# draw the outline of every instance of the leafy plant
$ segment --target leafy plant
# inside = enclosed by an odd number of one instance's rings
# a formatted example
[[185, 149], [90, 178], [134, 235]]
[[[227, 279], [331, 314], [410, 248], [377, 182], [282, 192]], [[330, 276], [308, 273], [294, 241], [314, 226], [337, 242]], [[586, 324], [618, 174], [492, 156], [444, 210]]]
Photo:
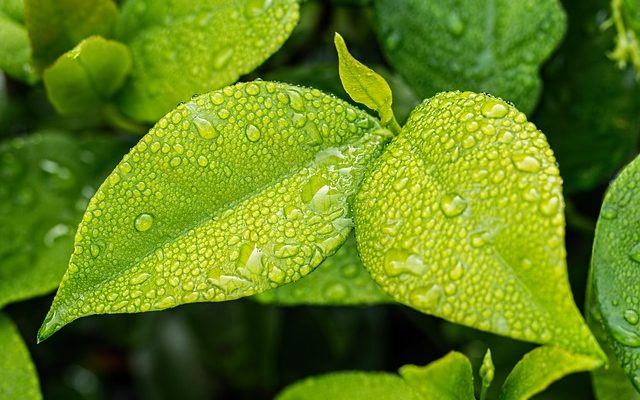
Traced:
[[[217, 398], [240, 392], [240, 398], [312, 399], [521, 399], [547, 395], [568, 398], [559, 385], [586, 376], [563, 377], [590, 370], [596, 399], [640, 398], [638, 308], [635, 266], [640, 259], [636, 234], [637, 160], [624, 169], [607, 191], [596, 227], [588, 211], [611, 175], [634, 154], [640, 128], [636, 82], [631, 69], [620, 72], [606, 56], [614, 34], [600, 10], [608, 7], [618, 35], [613, 59], [634, 61], [635, 2], [562, 4], [556, 2], [370, 0], [297, 3], [293, 0], [208, 0], [44, 1], [0, 0], [0, 67], [8, 76], [0, 90], [0, 179], [0, 348], [10, 349], [0, 361], [0, 398], [42, 398], [30, 352], [37, 365], [46, 397], [83, 398], [118, 397], [101, 383], [112, 368], [130, 369], [144, 398]], [[587, 288], [586, 322], [573, 299]], [[89, 343], [88, 347], [64, 346], [74, 361], [65, 368], [60, 344]], [[333, 31], [344, 32], [359, 58], [371, 60], [372, 69], [352, 56], [343, 37]], [[35, 339], [34, 319], [47, 313]], [[587, 282], [585, 273], [592, 239], [593, 253]], [[83, 318], [97, 314], [135, 314], [139, 315]], [[32, 299], [58, 288], [54, 298]], [[311, 367], [298, 368], [301, 356]]]

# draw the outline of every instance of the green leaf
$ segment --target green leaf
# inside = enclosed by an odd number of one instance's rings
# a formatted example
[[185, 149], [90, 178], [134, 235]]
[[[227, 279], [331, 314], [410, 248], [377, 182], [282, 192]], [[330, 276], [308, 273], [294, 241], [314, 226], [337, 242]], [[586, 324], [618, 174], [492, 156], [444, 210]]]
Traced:
[[276, 396], [275, 400], [374, 400], [418, 400], [422, 399], [403, 379], [394, 374], [379, 372], [338, 372], [305, 379], [286, 388]]
[[112, 0], [24, 0], [25, 21], [31, 43], [33, 55], [33, 62], [40, 71], [52, 63], [65, 52], [72, 49], [75, 45], [88, 36], [97, 35], [108, 37], [111, 35], [118, 13], [117, 7]]
[[358, 248], [364, 264], [378, 283], [398, 301], [423, 312], [465, 325], [526, 341], [555, 344], [575, 352], [600, 358], [604, 357], [573, 301], [567, 277], [564, 243], [564, 207], [559, 172], [544, 136], [522, 113], [500, 99], [469, 92], [450, 92], [437, 95], [416, 108], [399, 135], [370, 169], [357, 195], [354, 210]]
[[57, 287], [68, 263], [71, 254], [74, 230], [81, 217], [88, 200], [99, 183], [116, 161], [126, 151], [126, 145], [121, 141], [106, 137], [80, 139], [59, 131], [46, 131], [0, 143], [0, 239], [0, 308], [6, 304], [44, 294]]
[[2, 348], [2, 357], [0, 357], [0, 399], [12, 400], [17, 399], [23, 400], [42, 399], [36, 370], [30, 357], [27, 347], [13, 322], [4, 314], [0, 312], [0, 348]]
[[195, 3], [190, 0], [177, 0], [169, 2], [142, 0], [129, 0], [123, 7], [118, 26], [118, 38], [129, 45], [133, 54], [133, 69], [131, 77], [120, 97], [120, 108], [126, 114], [138, 120], [150, 122], [155, 121], [182, 101], [186, 101], [194, 94], [221, 88], [234, 82], [242, 75], [250, 72], [278, 50], [291, 33], [299, 18], [299, 8], [297, 0], [237, 0], [232, 2], [224, 0], [208, 0]]
[[256, 296], [257, 300], [264, 303], [274, 303], [282, 305], [353, 305], [387, 303], [391, 300], [371, 277], [363, 265], [357, 252], [354, 235], [350, 235], [345, 242], [336, 253], [325, 260], [311, 273], [305, 277], [290, 284], [273, 289]]
[[619, 363], [638, 391], [640, 391], [640, 313], [640, 303], [638, 299], [638, 283], [640, 276], [638, 269], [640, 262], [640, 236], [637, 232], [640, 221], [640, 213], [637, 206], [640, 199], [640, 158], [636, 158], [632, 163], [625, 167], [608, 189], [603, 202], [596, 228], [591, 264], [591, 281], [594, 301], [592, 305], [600, 315], [610, 344]]
[[552, 383], [569, 374], [579, 372], [591, 370], [601, 365], [600, 361], [588, 356], [575, 354], [554, 346], [541, 346], [528, 353], [518, 362], [505, 381], [499, 399], [503, 400], [526, 400], [543, 391]]
[[480, 400], [485, 400], [487, 392], [494, 378], [495, 372], [495, 366], [494, 366], [490, 349], [487, 349], [480, 368], [479, 373], [482, 381], [481, 390]]
[[640, 4], [635, 0], [611, 0], [611, 7], [612, 15], [611, 19], [608, 23], [615, 26], [616, 33], [615, 48], [609, 55], [610, 58], [618, 62], [619, 68], [624, 68], [629, 61], [636, 70], [637, 77], [640, 77]]
[[588, 190], [610, 180], [620, 168], [635, 156], [640, 130], [640, 86], [633, 80], [633, 70], [622, 72], [605, 55], [613, 36], [613, 31], [602, 32], [597, 19], [608, 0], [596, 2], [575, 1], [566, 3], [569, 20], [569, 28], [565, 42], [548, 64], [544, 74], [545, 81], [549, 88], [543, 92], [540, 105], [534, 118], [539, 128], [547, 134], [549, 142], [555, 153], [562, 172], [565, 193]]
[[82, 41], [72, 50], [64, 54], [51, 66], [44, 71], [43, 78], [49, 99], [59, 113], [65, 115], [78, 115], [94, 108], [98, 108], [108, 100], [122, 86], [127, 75], [131, 69], [131, 55], [126, 45], [97, 36], [92, 36]]
[[551, 53], [563, 37], [567, 19], [557, 0], [524, 1], [496, 0], [480, 0], [461, 2], [452, 0], [438, 1], [410, 0], [374, 0], [374, 9], [377, 21], [376, 28], [388, 60], [406, 79], [420, 97], [427, 98], [440, 91], [460, 89], [491, 93], [514, 103], [527, 114], [533, 110], [540, 94], [541, 84], [538, 75], [538, 67]]
[[594, 303], [592, 285], [587, 286], [587, 302], [585, 309], [589, 311], [586, 316], [587, 321], [594, 335], [600, 343], [608, 358], [608, 364], [591, 372], [592, 384], [596, 400], [617, 400], [621, 399], [630, 400], [640, 400], [640, 394], [627, 378], [625, 372], [617, 361], [612, 347], [609, 341], [609, 336], [602, 323], [602, 317]]
[[364, 105], [378, 113], [384, 126], [389, 126], [397, 133], [401, 129], [395, 120], [392, 108], [392, 93], [388, 84], [384, 78], [351, 56], [342, 37], [337, 33], [335, 33], [334, 42], [338, 54], [339, 62], [339, 73], [342, 84], [346, 91], [353, 100]]
[[69, 267], [39, 335], [41, 341], [69, 322], [82, 316], [101, 313], [138, 312], [163, 309], [185, 303], [229, 300], [258, 293], [296, 280], [310, 272], [343, 243], [352, 227], [349, 199], [360, 182], [365, 168], [380, 152], [390, 133], [380, 127], [376, 120], [342, 101], [319, 91], [270, 82], [258, 82], [240, 84], [197, 97], [163, 117], [122, 161], [93, 197], [80, 225]]
[[423, 367], [412, 365], [406, 365], [400, 368], [399, 372], [404, 379], [416, 392], [420, 394], [420, 398], [426, 400], [430, 399], [439, 400], [475, 400], [473, 382], [473, 374], [471, 364], [466, 356], [457, 352], [450, 352], [445, 356]]
[[0, 69], [15, 78], [30, 84], [37, 82], [37, 76], [31, 64], [31, 48], [27, 31], [22, 22], [21, 17], [21, 8], [16, 8], [14, 2], [2, 2], [0, 5], [0, 43], [2, 43], [2, 49], [0, 52]]

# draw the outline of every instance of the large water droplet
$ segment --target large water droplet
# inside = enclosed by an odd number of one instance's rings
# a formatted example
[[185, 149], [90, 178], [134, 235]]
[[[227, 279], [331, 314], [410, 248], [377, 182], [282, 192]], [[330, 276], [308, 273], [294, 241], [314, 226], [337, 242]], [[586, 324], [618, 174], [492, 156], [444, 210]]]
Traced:
[[628, 310], [625, 310], [623, 315], [625, 320], [630, 324], [632, 325], [636, 325], [639, 321], [640, 319], [638, 313], [634, 310], [630, 309], [626, 309]]
[[154, 221], [154, 217], [150, 214], [146, 213], [141, 213], [143, 214], [138, 215], [135, 220], [134, 222], [134, 226], [137, 231], [142, 232], [149, 230], [152, 226]]
[[196, 129], [201, 137], [205, 139], [214, 139], [218, 137], [219, 133], [213, 126], [211, 122], [203, 118], [197, 116], [193, 118], [193, 124], [195, 125]]
[[443, 290], [441, 286], [437, 284], [435, 284], [429, 288], [425, 287], [416, 288], [412, 291], [410, 295], [410, 300], [413, 305], [420, 309], [427, 310], [435, 310], [439, 304], [443, 296]]
[[293, 110], [301, 112], [305, 110], [304, 103], [304, 102], [299, 92], [289, 89], [291, 90], [287, 90], [287, 93], [290, 101], [289, 103], [291, 107]]
[[601, 213], [602, 217], [606, 219], [611, 220], [616, 218], [618, 213], [616, 209], [617, 208], [615, 208], [611, 206], [606, 206], [602, 209]]
[[491, 100], [482, 105], [481, 111], [484, 116], [488, 118], [501, 118], [505, 117], [508, 113], [508, 108], [504, 105], [496, 101]]
[[245, 129], [245, 133], [248, 140], [252, 142], [256, 142], [260, 139], [261, 135], [261, 133], [259, 129], [254, 125], [253, 124], [249, 124]]
[[237, 262], [239, 266], [244, 266], [250, 274], [259, 275], [263, 272], [264, 268], [262, 259], [263, 257], [263, 252], [254, 244], [250, 244], [246, 243], [241, 246], [240, 250], [240, 254]]
[[634, 261], [640, 263], [640, 243], [636, 243], [636, 244], [632, 246], [628, 253], [629, 258]]
[[612, 335], [616, 341], [626, 346], [631, 347], [640, 347], [640, 335], [633, 331], [619, 324], [614, 323], [609, 326]]
[[512, 157], [513, 163], [518, 170], [529, 173], [534, 173], [539, 171], [541, 167], [541, 163], [538, 159], [532, 156], [526, 155], [516, 155]]
[[422, 259], [416, 255], [403, 250], [395, 249], [391, 249], [385, 254], [384, 267], [388, 275], [395, 276], [405, 273], [410, 273], [416, 275], [422, 275], [429, 269], [424, 264]]
[[440, 202], [440, 208], [444, 214], [448, 217], [454, 217], [459, 215], [466, 209], [467, 205], [466, 200], [459, 195], [455, 193], [449, 193], [442, 196]]

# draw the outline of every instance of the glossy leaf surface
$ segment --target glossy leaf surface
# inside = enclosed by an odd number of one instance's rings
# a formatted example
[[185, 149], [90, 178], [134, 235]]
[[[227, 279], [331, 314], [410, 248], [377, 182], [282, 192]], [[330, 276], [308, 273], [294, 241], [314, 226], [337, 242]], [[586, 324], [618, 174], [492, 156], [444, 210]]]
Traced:
[[402, 378], [394, 374], [379, 372], [338, 372], [305, 379], [288, 387], [276, 396], [275, 400], [325, 400], [329, 399], [336, 400], [394, 400], [398, 399], [409, 400], [418, 400], [424, 398], [417, 394]]
[[400, 368], [399, 372], [404, 379], [415, 391], [419, 393], [422, 399], [455, 400], [475, 400], [473, 382], [473, 373], [471, 364], [466, 356], [457, 352], [450, 352], [445, 356], [423, 367], [412, 365], [406, 365]]
[[64, 54], [51, 66], [44, 71], [43, 78], [49, 99], [60, 114], [79, 114], [101, 106], [120, 88], [131, 69], [131, 56], [128, 48], [124, 44], [97, 36], [93, 36], [84, 40], [72, 50]]
[[640, 391], [640, 307], [637, 293], [640, 282], [640, 235], [637, 230], [640, 225], [640, 213], [638, 207], [640, 200], [640, 157], [626, 167], [609, 187], [604, 199], [597, 224], [591, 264], [591, 280], [594, 299], [592, 306], [596, 308], [604, 325], [608, 340], [619, 363], [636, 387]]
[[602, 362], [591, 357], [574, 354], [560, 348], [552, 346], [543, 346], [535, 349], [527, 354], [518, 362], [505, 381], [499, 399], [503, 400], [526, 400], [543, 391], [552, 383], [568, 374], [591, 370], [598, 367]]
[[411, 0], [374, 0], [374, 8], [377, 20], [378, 33], [388, 60], [407, 80], [422, 98], [427, 98], [442, 90], [468, 90], [491, 93], [514, 103], [525, 113], [530, 113], [537, 102], [541, 88], [538, 72], [539, 66], [551, 53], [560, 41], [565, 31], [566, 18], [558, 0], [526, 1], [494, 0], [436, 1]]
[[17, 329], [11, 320], [4, 314], [0, 312], [0, 346], [2, 349], [2, 355], [0, 358], [0, 399], [5, 399], [10, 400], [14, 399], [37, 400], [42, 398], [39, 385], [37, 374], [26, 346]]
[[82, 139], [57, 131], [47, 131], [21, 138], [0, 142], [0, 241], [0, 307], [12, 302], [47, 293], [57, 286], [66, 268], [72, 251], [73, 235], [89, 199], [103, 178], [127, 149], [126, 143], [112, 138], [100, 137]]
[[117, 32], [118, 39], [130, 45], [133, 56], [133, 69], [132, 74], [120, 97], [120, 106], [124, 113], [138, 120], [150, 122], [155, 121], [178, 104], [189, 99], [192, 95], [218, 89], [235, 82], [240, 76], [252, 71], [278, 49], [290, 35], [299, 18], [298, 3], [294, 0], [257, 1], [253, 0], [208, 0], [195, 3], [190, 0], [181, 0], [169, 2], [161, 0], [129, 0], [123, 6]]
[[39, 336], [45, 338], [67, 323], [84, 315], [159, 310], [185, 303], [229, 300], [258, 293], [294, 281], [307, 274], [343, 243], [352, 227], [348, 198], [353, 195], [369, 162], [378, 155], [390, 132], [381, 129], [376, 120], [344, 102], [319, 91], [270, 82], [250, 82], [199, 96], [163, 117], [123, 160], [93, 197], [80, 225], [69, 267]]
[[416, 108], [401, 133], [374, 164], [357, 194], [354, 211], [358, 247], [364, 263], [376, 281], [398, 301], [426, 313], [479, 329], [528, 341], [555, 344], [575, 352], [602, 357], [602, 352], [583, 320], [573, 301], [567, 277], [564, 243], [564, 207], [559, 172], [544, 136], [523, 114], [500, 99], [468, 92], [451, 92], [437, 95]]
[[290, 284], [262, 293], [255, 298], [261, 302], [285, 305], [347, 305], [387, 303], [391, 301], [390, 297], [385, 293], [371, 277], [363, 265], [357, 252], [354, 235], [350, 235], [339, 250], [320, 264], [313, 272], [301, 279]]
[[107, 37], [111, 35], [118, 13], [117, 7], [113, 0], [24, 0], [25, 10], [25, 22], [29, 35], [32, 48], [34, 65], [39, 69], [43, 69], [55, 61], [60, 55], [69, 50], [86, 37], [93, 35], [98, 35]]

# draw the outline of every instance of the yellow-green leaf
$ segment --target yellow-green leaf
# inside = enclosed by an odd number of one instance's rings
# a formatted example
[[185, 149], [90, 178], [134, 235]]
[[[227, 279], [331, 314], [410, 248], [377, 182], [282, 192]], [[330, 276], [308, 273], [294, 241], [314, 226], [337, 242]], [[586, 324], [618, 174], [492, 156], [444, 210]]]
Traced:
[[101, 106], [112, 97], [123, 84], [127, 75], [131, 69], [131, 55], [126, 45], [97, 36], [92, 36], [82, 41], [72, 50], [64, 54], [51, 66], [44, 71], [43, 78], [49, 99], [59, 113], [67, 115], [74, 114], [79, 114]]
[[561, 181], [555, 160], [543, 134], [514, 107], [495, 97], [467, 92], [440, 93], [416, 108], [401, 132], [368, 172], [357, 195], [354, 208], [358, 248], [364, 264], [378, 283], [398, 301], [421, 311], [461, 324], [527, 341], [554, 344], [574, 352], [604, 358], [603, 354], [574, 303], [567, 277], [564, 242], [564, 209]]
[[240, 84], [196, 97], [163, 117], [123, 160], [92, 198], [76, 234], [73, 257], [38, 338], [44, 339], [74, 319], [91, 314], [159, 310], [185, 303], [229, 300], [258, 293], [296, 280], [310, 272], [343, 243], [352, 227], [349, 199], [354, 193], [369, 162], [379, 154], [390, 133], [380, 127], [378, 121], [342, 101], [314, 90], [270, 82], [259, 81]]
[[2, 348], [2, 354], [0, 357], [0, 399], [7, 400], [37, 400], [42, 399], [36, 370], [32, 362], [27, 348], [17, 329], [11, 320], [4, 314], [0, 312], [0, 348]]
[[554, 346], [541, 346], [528, 353], [518, 362], [505, 381], [499, 399], [503, 400], [526, 400], [543, 391], [552, 383], [571, 373], [589, 371], [602, 365], [601, 361], [589, 356], [575, 354]]
[[388, 84], [384, 78], [357, 60], [350, 54], [342, 37], [336, 32], [334, 38], [334, 43], [337, 50], [339, 61], [339, 73], [342, 84], [346, 91], [353, 100], [364, 105], [378, 113], [384, 126], [391, 126], [399, 131], [399, 127], [393, 114], [392, 105], [392, 93]]
[[129, 0], [123, 6], [117, 29], [117, 38], [130, 46], [133, 56], [133, 68], [131, 76], [118, 99], [122, 112], [137, 120], [154, 122], [181, 102], [188, 100], [192, 95], [218, 89], [235, 82], [242, 75], [250, 72], [276, 52], [289, 36], [299, 20], [299, 6], [297, 0], [206, 0], [195, 2], [191, 0], [174, 0], [170, 2], [155, 0]]
[[412, 365], [406, 365], [400, 368], [399, 373], [409, 385], [419, 394], [421, 399], [446, 400], [475, 400], [473, 382], [473, 374], [471, 364], [466, 356], [457, 352], [450, 352], [445, 356], [423, 367]]
[[256, 296], [257, 300], [264, 303], [273, 303], [283, 305], [350, 305], [388, 303], [392, 300], [378, 285], [371, 277], [369, 273], [364, 267], [357, 252], [354, 235], [350, 235], [345, 242], [336, 253], [325, 260], [311, 273], [298, 281], [273, 289]]

